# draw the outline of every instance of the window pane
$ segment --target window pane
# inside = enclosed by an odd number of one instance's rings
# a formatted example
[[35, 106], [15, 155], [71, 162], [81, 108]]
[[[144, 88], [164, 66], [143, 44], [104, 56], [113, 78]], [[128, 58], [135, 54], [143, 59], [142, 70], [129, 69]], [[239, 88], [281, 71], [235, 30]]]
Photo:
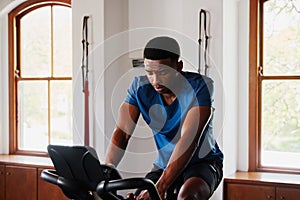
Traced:
[[261, 164], [265, 166], [277, 166], [284, 167], [299, 168], [300, 164], [300, 80], [264, 80], [262, 84], [262, 150], [262, 157]]
[[72, 30], [71, 13], [71, 9], [67, 7], [59, 6], [54, 6], [53, 9], [53, 28], [54, 33], [53, 37], [54, 41], [53, 40], [54, 45], [53, 49], [54, 55], [54, 76], [67, 76], [71, 77], [72, 75]]
[[49, 77], [51, 74], [51, 17], [50, 6], [37, 9], [24, 16], [20, 21], [21, 29], [22, 29], [20, 37], [21, 41], [21, 77]]
[[28, 81], [24, 82], [20, 81], [18, 83], [19, 90], [18, 91], [18, 143], [19, 149], [33, 150], [37, 150], [46, 151], [46, 147], [48, 143], [48, 108], [47, 81]]
[[72, 130], [72, 81], [51, 81], [51, 92], [50, 96], [51, 108], [51, 120], [50, 143], [55, 144], [72, 144], [73, 135]]
[[264, 3], [264, 55], [263, 59], [264, 65], [264, 75], [300, 75], [300, 7], [300, 0], [269, 0]]

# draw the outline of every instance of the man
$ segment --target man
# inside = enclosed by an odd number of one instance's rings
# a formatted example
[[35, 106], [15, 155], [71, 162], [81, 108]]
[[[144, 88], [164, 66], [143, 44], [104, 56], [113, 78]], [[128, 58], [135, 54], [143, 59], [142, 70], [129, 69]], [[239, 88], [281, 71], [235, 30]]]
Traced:
[[[158, 156], [154, 163], [152, 171], [145, 176], [154, 181], [158, 191], [162, 199], [176, 199], [175, 195], [179, 199], [208, 199], [213, 193], [219, 184], [222, 178], [222, 169], [223, 155], [218, 146], [213, 136], [212, 122], [213, 110], [212, 103], [213, 81], [209, 78], [196, 73], [182, 71], [183, 66], [183, 62], [179, 60], [180, 54], [180, 49], [177, 41], [169, 37], [164, 36], [151, 39], [146, 45], [144, 51], [144, 61], [146, 76], [135, 77], [129, 89], [125, 102], [120, 106], [119, 117], [106, 156], [106, 163], [116, 165], [120, 162], [136, 124], [140, 114], [152, 130], [155, 141], [158, 151]], [[149, 200], [149, 195], [147, 191], [139, 192], [137, 199]]]

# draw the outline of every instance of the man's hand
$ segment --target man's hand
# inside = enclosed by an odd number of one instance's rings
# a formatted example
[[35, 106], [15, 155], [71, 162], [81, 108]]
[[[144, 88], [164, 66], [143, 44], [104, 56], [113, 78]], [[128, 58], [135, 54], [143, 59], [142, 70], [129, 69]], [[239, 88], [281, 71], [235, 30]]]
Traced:
[[114, 164], [110, 163], [105, 163], [103, 164], [102, 165], [115, 169], [116, 169], [116, 166]]
[[[149, 192], [147, 190], [143, 190], [137, 197], [136, 200], [151, 200]], [[160, 184], [159, 180], [156, 185], [157, 190], [159, 195], [161, 199], [165, 199], [166, 189], [163, 189], [162, 184]]]
[[150, 200], [150, 196], [148, 191], [146, 190], [145, 190], [141, 191], [141, 192], [136, 198], [136, 200]]

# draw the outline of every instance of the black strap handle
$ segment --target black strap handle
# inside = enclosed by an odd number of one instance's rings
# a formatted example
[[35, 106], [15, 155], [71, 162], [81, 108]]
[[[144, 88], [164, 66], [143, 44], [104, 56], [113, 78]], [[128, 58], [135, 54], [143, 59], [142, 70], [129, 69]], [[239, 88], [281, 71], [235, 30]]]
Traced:
[[[207, 62], [207, 58], [208, 54], [207, 55], [208, 47], [208, 40], [209, 38], [207, 30], [208, 21], [207, 20], [207, 11], [206, 11], [203, 9], [201, 9], [199, 15], [199, 37], [198, 42], [199, 46], [199, 61], [198, 72], [201, 73], [201, 59], [202, 51], [201, 44], [203, 39], [202, 38], [202, 20], [204, 24], [203, 25], [204, 33], [205, 41], [204, 39], [205, 44], [204, 49], [204, 74], [207, 75], [208, 66]], [[202, 18], [203, 15], [203, 20]]]
[[81, 64], [82, 72], [83, 88], [83, 92], [85, 91], [84, 84], [85, 80], [88, 80], [88, 44], [89, 46], [88, 39], [88, 23], [87, 23], [89, 16], [84, 16], [83, 20], [82, 35], [82, 66]]

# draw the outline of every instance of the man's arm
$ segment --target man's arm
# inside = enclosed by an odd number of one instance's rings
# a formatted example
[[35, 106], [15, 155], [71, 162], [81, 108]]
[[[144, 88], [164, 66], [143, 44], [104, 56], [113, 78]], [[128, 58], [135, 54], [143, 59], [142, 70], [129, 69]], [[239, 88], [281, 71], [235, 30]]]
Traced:
[[181, 137], [178, 142], [171, 156], [168, 164], [162, 175], [158, 181], [156, 185], [162, 198], [167, 189], [187, 165], [192, 157], [198, 145], [198, 143], [203, 131], [205, 128], [211, 117], [212, 111], [212, 107], [199, 106], [197, 107], [192, 107], [187, 114], [182, 127], [181, 133]]
[[106, 164], [111, 164], [115, 166], [117, 166], [121, 160], [124, 154], [124, 150], [126, 149], [128, 142], [135, 128], [137, 121], [139, 117], [140, 113], [139, 109], [135, 106], [127, 103], [123, 103], [120, 108], [119, 111], [119, 117], [115, 128], [109, 145], [107, 151], [105, 161]]

